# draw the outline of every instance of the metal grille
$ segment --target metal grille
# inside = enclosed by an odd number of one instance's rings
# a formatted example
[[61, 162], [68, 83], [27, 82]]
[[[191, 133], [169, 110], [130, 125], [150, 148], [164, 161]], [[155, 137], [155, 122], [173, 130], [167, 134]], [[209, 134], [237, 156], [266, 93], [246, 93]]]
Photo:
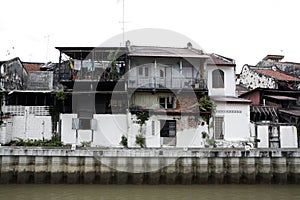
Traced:
[[223, 127], [224, 117], [215, 117], [214, 120], [215, 124], [214, 122], [214, 131], [215, 139], [222, 139], [224, 138], [223, 131]]

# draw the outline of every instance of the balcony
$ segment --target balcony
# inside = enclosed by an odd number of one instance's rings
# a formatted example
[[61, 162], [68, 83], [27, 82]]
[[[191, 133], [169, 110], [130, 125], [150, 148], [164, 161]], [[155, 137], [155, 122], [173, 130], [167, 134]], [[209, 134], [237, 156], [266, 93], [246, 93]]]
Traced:
[[155, 77], [147, 77], [143, 78], [129, 77], [128, 82], [128, 88], [133, 89], [139, 88], [150, 89], [175, 89], [192, 88], [195, 90], [207, 90], [207, 80], [205, 79], [186, 78], [180, 77], [167, 78]]

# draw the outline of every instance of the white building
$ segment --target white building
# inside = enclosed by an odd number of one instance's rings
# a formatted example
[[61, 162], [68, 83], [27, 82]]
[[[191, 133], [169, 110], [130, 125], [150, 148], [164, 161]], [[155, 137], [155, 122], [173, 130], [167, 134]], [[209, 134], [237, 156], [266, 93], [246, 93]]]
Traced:
[[[235, 97], [235, 65], [233, 60], [214, 54], [205, 54], [200, 50], [194, 49], [190, 43], [186, 48], [180, 48], [132, 46], [127, 42], [127, 47], [116, 50], [118, 55], [114, 62], [118, 63], [116, 69], [118, 79], [110, 78], [98, 83], [99, 79], [92, 77], [102, 77], [100, 73], [102, 68], [102, 73], [110, 72], [114, 67], [99, 64], [99, 60], [107, 57], [109, 49], [105, 48], [82, 48], [79, 55], [79, 48], [58, 48], [61, 54], [65, 54], [74, 60], [82, 59], [82, 54], [87, 57], [80, 61], [81, 66], [76, 69], [83, 69], [84, 59], [88, 59], [96, 69], [89, 73], [79, 71], [78, 74], [85, 74], [76, 80], [71, 80], [77, 84], [86, 83], [92, 85], [93, 81], [102, 85], [114, 84], [110, 91], [100, 91], [88, 85], [88, 91], [77, 91], [76, 95], [82, 95], [81, 100], [71, 103], [76, 106], [77, 113], [61, 114], [61, 134], [63, 143], [75, 143], [79, 145], [84, 142], [91, 142], [91, 146], [112, 147], [121, 147], [120, 141], [123, 135], [127, 138], [128, 147], [139, 147], [136, 143], [136, 135], [142, 135], [145, 139], [145, 146], [154, 148], [163, 147], [204, 147], [209, 139], [235, 141], [249, 141], [250, 137], [249, 124], [249, 107], [250, 101]], [[217, 105], [215, 113], [205, 112], [199, 109], [199, 98], [209, 95]], [[140, 123], [139, 116], [145, 114], [149, 115], [144, 124]], [[92, 102], [95, 106], [102, 106], [104, 109], [90, 108], [86, 102]], [[125, 66], [125, 71], [121, 72], [118, 66]], [[205, 119], [213, 115], [210, 121], [208, 125]], [[110, 93], [110, 97], [104, 96]], [[89, 101], [94, 98], [95, 102]], [[80, 104], [85, 104], [83, 108]], [[204, 137], [205, 133], [209, 136]]]

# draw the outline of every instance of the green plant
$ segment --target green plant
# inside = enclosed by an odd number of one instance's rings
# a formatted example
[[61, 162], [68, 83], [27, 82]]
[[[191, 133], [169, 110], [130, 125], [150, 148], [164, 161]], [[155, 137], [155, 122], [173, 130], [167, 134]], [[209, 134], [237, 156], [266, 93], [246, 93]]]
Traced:
[[214, 138], [211, 138], [207, 140], [207, 142], [210, 146], [214, 146], [215, 145], [215, 141]]
[[202, 136], [202, 139], [204, 139], [208, 138], [208, 133], [204, 131], [201, 132]]
[[149, 118], [149, 113], [144, 111], [140, 111], [142, 112], [138, 112], [136, 113], [139, 125], [140, 125], [140, 132], [142, 131], [142, 127]]
[[62, 146], [63, 144], [62, 142], [58, 140], [55, 136], [51, 136], [53, 137], [49, 140], [42, 138], [44, 139], [38, 139], [40, 140], [34, 139], [29, 139], [25, 140], [21, 138], [16, 138], [16, 140], [10, 142], [8, 145], [13, 146]]
[[117, 80], [118, 78], [118, 76], [116, 68], [116, 62], [119, 51], [119, 49], [115, 51], [110, 51], [110, 52], [107, 57], [108, 60], [110, 61], [111, 67], [109, 74], [110, 79], [113, 80]]
[[56, 94], [56, 98], [64, 104], [66, 99], [67, 99], [67, 97], [62, 89], [58, 90], [58, 92]]
[[136, 138], [135, 143], [141, 147], [143, 147], [141, 148], [145, 147], [145, 138], [142, 134], [138, 134], [137, 136], [136, 134]]
[[122, 145], [125, 147], [128, 147], [128, 140], [126, 136], [124, 135], [122, 135], [120, 143]]
[[91, 147], [91, 141], [82, 141], [81, 143], [81, 147]]
[[206, 96], [204, 96], [200, 98], [199, 101], [199, 107], [200, 111], [207, 112], [214, 112], [216, 107], [215, 103], [210, 99]]

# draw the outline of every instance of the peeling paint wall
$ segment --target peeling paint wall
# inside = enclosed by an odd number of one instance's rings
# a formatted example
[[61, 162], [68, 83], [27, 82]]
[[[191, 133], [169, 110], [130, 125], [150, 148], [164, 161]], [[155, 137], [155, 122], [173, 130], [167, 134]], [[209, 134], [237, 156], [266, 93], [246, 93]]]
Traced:
[[53, 72], [49, 71], [36, 71], [34, 72], [29, 72], [28, 75], [27, 84], [27, 88], [25, 89], [32, 90], [52, 90], [53, 88]]
[[277, 85], [274, 79], [275, 78], [271, 78], [258, 73], [252, 70], [246, 65], [245, 65], [242, 70], [240, 76], [240, 83], [251, 89], [260, 88], [266, 88], [273, 89], [277, 89]]

